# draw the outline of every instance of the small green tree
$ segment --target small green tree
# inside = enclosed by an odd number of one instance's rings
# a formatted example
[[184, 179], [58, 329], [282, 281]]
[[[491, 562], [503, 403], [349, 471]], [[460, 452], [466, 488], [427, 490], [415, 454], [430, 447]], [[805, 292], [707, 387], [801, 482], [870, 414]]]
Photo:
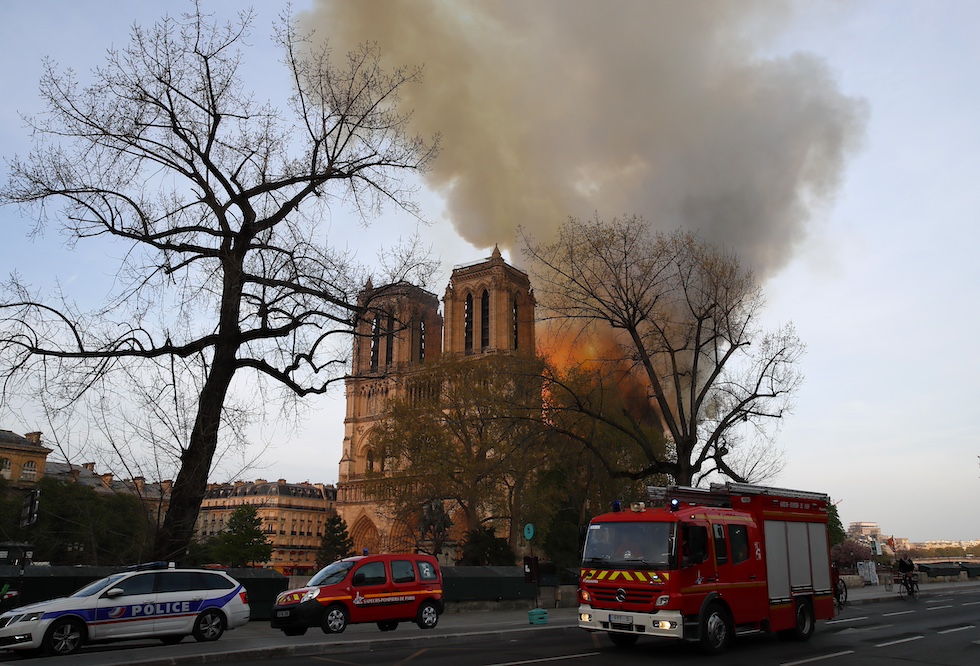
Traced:
[[513, 566], [517, 558], [507, 540], [496, 536], [492, 529], [485, 527], [479, 527], [468, 532], [463, 547], [462, 557], [459, 561], [459, 565], [470, 566]]
[[315, 558], [317, 567], [321, 568], [334, 561], [354, 555], [354, 544], [348, 533], [346, 523], [339, 515], [334, 514], [327, 519], [322, 539]]
[[258, 516], [256, 506], [249, 504], [243, 504], [234, 510], [228, 520], [227, 530], [216, 536], [212, 554], [219, 563], [230, 566], [243, 566], [253, 562], [266, 562], [271, 558], [272, 548], [261, 528], [262, 522]]
[[836, 504], [830, 502], [828, 508], [828, 526], [830, 541], [832, 547], [843, 543], [847, 539], [847, 535], [840, 520]]

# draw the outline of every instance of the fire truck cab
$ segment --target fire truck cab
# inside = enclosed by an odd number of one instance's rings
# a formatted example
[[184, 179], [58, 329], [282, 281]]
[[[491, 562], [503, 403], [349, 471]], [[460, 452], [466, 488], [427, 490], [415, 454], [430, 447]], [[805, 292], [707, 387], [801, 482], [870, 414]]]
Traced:
[[579, 626], [585, 630], [606, 632], [615, 645], [630, 646], [641, 636], [665, 637], [699, 642], [706, 652], [721, 652], [737, 633], [772, 631], [803, 641], [814, 632], [815, 620], [834, 617], [827, 523], [828, 495], [745, 484], [725, 483], [702, 489], [683, 487], [649, 488], [653, 502], [665, 505], [653, 509], [642, 503], [595, 517], [588, 527], [580, 576], [579, 599]]

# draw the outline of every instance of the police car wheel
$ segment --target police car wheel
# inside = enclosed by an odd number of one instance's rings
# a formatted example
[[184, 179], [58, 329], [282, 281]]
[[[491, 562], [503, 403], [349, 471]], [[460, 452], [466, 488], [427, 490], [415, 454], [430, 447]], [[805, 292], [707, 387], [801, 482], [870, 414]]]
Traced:
[[322, 621], [322, 629], [324, 633], [341, 633], [345, 630], [348, 623], [348, 614], [346, 609], [341, 604], [334, 604], [326, 609]]
[[47, 654], [60, 656], [73, 654], [79, 650], [83, 642], [85, 629], [83, 624], [78, 620], [70, 618], [64, 618], [54, 622], [46, 633], [43, 643], [44, 650]]
[[193, 635], [196, 640], [200, 642], [208, 642], [218, 640], [224, 632], [225, 622], [223, 615], [219, 612], [215, 610], [207, 610], [200, 614], [195, 621], [193, 631]]
[[416, 622], [421, 629], [432, 629], [437, 625], [439, 617], [437, 608], [434, 603], [430, 601], [425, 601], [420, 607], [417, 614]]
[[184, 637], [183, 635], [169, 635], [167, 636], [163, 636], [158, 639], [165, 645], [172, 645], [180, 643]]

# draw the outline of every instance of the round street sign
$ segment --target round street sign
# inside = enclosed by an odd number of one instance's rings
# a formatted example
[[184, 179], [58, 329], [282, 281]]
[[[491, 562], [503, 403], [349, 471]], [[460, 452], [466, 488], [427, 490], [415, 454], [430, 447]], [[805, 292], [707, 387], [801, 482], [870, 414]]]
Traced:
[[533, 523], [529, 523], [524, 526], [523, 532], [525, 539], [530, 540], [532, 539], [535, 533], [535, 529]]

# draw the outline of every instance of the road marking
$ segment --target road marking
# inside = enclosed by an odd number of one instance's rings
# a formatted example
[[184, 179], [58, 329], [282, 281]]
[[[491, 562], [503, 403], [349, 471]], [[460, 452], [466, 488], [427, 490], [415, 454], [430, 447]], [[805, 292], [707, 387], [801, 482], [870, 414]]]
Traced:
[[875, 646], [879, 648], [910, 642], [922, 639], [925, 636], [920, 635], [879, 644]]
[[927, 608], [926, 607], [926, 612], [935, 610], [952, 608], [953, 606], [950, 604], [951, 605], [935, 606]]
[[932, 604], [948, 602], [953, 601], [952, 597], [949, 598], [931, 599], [925, 602], [928, 604]]
[[860, 616], [862, 617], [848, 618], [836, 620], [830, 620], [826, 622], [826, 625], [830, 625], [842, 623], [854, 622], [868, 619], [868, 616]]
[[948, 634], [957, 632], [971, 629], [976, 627], [973, 625], [968, 625], [960, 627], [941, 631], [937, 632], [942, 635], [944, 634]]
[[853, 649], [852, 650], [844, 651], [806, 659], [790, 662], [784, 662], [779, 666], [796, 666], [839, 657], [849, 655], [854, 653]]
[[980, 601], [976, 601], [974, 602], [965, 602], [960, 605], [964, 606], [967, 606], [980, 605]]
[[551, 657], [519, 661], [505, 662], [487, 665], [490, 666], [519, 666], [527, 664], [532, 664], [550, 662], [571, 659], [590, 657], [599, 655], [599, 652], [593, 652], [591, 653], [584, 653]]
[[883, 617], [889, 617], [915, 613], [917, 611], [911, 610], [907, 610], [905, 611], [895, 612], [883, 614]]

